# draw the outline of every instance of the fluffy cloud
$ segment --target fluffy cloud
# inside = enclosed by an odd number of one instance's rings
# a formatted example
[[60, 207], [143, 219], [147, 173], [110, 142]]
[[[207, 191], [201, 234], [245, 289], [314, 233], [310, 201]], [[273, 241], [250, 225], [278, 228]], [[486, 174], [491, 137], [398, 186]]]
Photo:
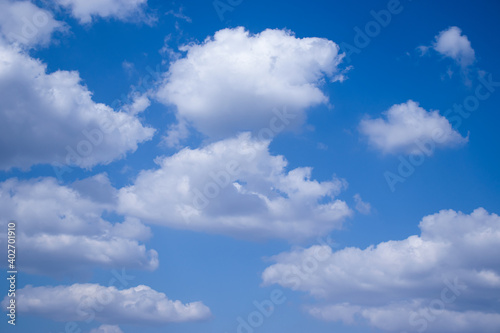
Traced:
[[468, 139], [461, 136], [452, 126], [446, 118], [440, 115], [438, 111], [427, 111], [421, 107], [415, 102], [410, 100], [405, 103], [394, 105], [388, 110], [383, 113], [386, 119], [381, 118], [373, 119], [363, 119], [360, 123], [359, 129], [361, 133], [367, 136], [370, 144], [375, 148], [381, 150], [384, 154], [393, 153], [397, 153], [418, 154], [424, 152], [430, 155], [436, 147], [447, 147], [460, 145], [466, 143]]
[[345, 202], [334, 198], [345, 185], [344, 181], [337, 179], [321, 182], [311, 179], [311, 168], [297, 168], [286, 172], [287, 161], [281, 156], [272, 156], [268, 150], [269, 141], [263, 141], [252, 138], [248, 132], [234, 138], [223, 140], [198, 149], [185, 148], [173, 156], [157, 159], [159, 169], [142, 171], [131, 186], [120, 189], [118, 212], [140, 218], [148, 222], [183, 229], [200, 230], [244, 237], [274, 237], [292, 239], [312, 237], [340, 227], [343, 219], [351, 213]]
[[184, 46], [181, 50], [187, 52], [185, 56], [172, 63], [157, 94], [159, 100], [168, 105], [176, 105], [178, 122], [187, 122], [192, 125], [199, 131], [211, 137], [220, 138], [231, 136], [241, 131], [255, 131], [268, 126], [274, 108], [287, 107], [290, 112], [297, 115], [294, 125], [300, 124], [305, 119], [305, 109], [329, 101], [320, 88], [325, 76], [335, 80], [340, 78], [338, 66], [343, 57], [337, 44], [326, 39], [318, 38], [296, 38], [290, 31], [276, 30], [266, 30], [254, 36], [240, 27], [235, 29], [226, 29], [219, 31], [211, 38], [207, 38], [203, 43]]
[[500, 286], [500, 260], [497, 254], [500, 250], [500, 217], [479, 208], [469, 215], [451, 210], [443, 210], [436, 214], [424, 217], [420, 224], [421, 236], [415, 235], [400, 241], [388, 241], [365, 249], [347, 248], [334, 252], [327, 246], [316, 246], [274, 256], [276, 263], [266, 269], [262, 276], [265, 285], [276, 283], [285, 287], [307, 292], [319, 300], [318, 304], [306, 308], [314, 316], [324, 320], [341, 321], [345, 323], [364, 322], [388, 332], [421, 332], [425, 330], [430, 333], [447, 331], [460, 332], [498, 332], [500, 325], [498, 294]]
[[46, 10], [40, 8], [28, 1], [13, 1], [7, 0], [5, 1], [0, 1], [0, 37], [11, 43], [17, 43], [24, 46], [47, 45], [50, 41], [54, 31], [66, 30], [65, 24], [55, 20], [52, 14]]
[[143, 126], [135, 116], [122, 112], [116, 112], [106, 105], [94, 102], [88, 89], [81, 84], [78, 72], [59, 71], [48, 74], [45, 65], [25, 54], [15, 47], [6, 45], [0, 40], [0, 127], [0, 150], [2, 154], [0, 161], [0, 169], [7, 170], [14, 167], [28, 168], [32, 165], [42, 163], [54, 163], [75, 165], [88, 168], [100, 164], [105, 164], [122, 157], [129, 151], [135, 151], [139, 143], [151, 138], [155, 130]]
[[152, 18], [148, 18], [144, 13], [144, 10], [147, 5], [147, 0], [102, 0], [98, 1], [80, 0], [55, 0], [56, 3], [67, 8], [71, 11], [72, 16], [79, 20], [80, 23], [91, 23], [96, 17], [107, 18], [111, 18], [124, 21], [139, 20], [150, 22]]
[[[175, 322], [183, 322], [203, 320], [211, 317], [210, 309], [201, 302], [195, 302], [184, 304], [178, 300], [171, 300], [163, 293], [154, 290], [147, 286], [141, 285], [132, 288], [120, 290], [113, 286], [107, 287], [96, 284], [74, 284], [70, 286], [34, 287], [29, 285], [17, 291], [16, 296], [17, 311], [22, 314], [37, 315], [57, 321], [85, 321], [94, 319], [99, 322], [112, 325], [125, 324], [160, 325]], [[117, 328], [106, 327], [105, 332], [116, 332]], [[6, 296], [2, 303], [4, 308], [9, 300]], [[98, 332], [104, 332], [101, 328]]]
[[434, 49], [441, 54], [454, 60], [463, 68], [472, 65], [475, 61], [475, 52], [472, 48], [467, 36], [463, 35], [461, 29], [455, 26], [453, 26], [445, 30], [441, 31], [435, 38], [433, 46]]
[[[22, 271], [29, 273], [57, 276], [80, 273], [89, 273], [94, 267], [109, 268], [131, 268], [153, 270], [158, 267], [158, 256], [156, 250], [147, 250], [139, 241], [147, 240], [151, 235], [150, 230], [137, 219], [129, 218], [121, 223], [111, 223], [100, 217], [107, 211], [111, 211], [117, 195], [105, 175], [100, 175], [73, 184], [79, 190], [66, 186], [61, 186], [52, 178], [44, 178], [28, 181], [20, 181], [16, 179], [10, 179], [0, 184], [0, 224], [4, 231], [9, 220], [18, 220], [17, 233], [17, 242], [23, 250], [22, 259], [17, 263]], [[0, 242], [3, 251], [6, 246], [5, 237]]]

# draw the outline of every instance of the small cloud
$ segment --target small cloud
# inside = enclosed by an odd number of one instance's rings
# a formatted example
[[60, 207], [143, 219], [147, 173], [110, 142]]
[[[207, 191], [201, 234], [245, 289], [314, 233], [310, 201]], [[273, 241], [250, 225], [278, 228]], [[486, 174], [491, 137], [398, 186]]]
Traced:
[[440, 115], [438, 111], [427, 111], [421, 107], [415, 102], [410, 100], [405, 103], [394, 105], [383, 113], [383, 117], [374, 119], [364, 118], [359, 125], [360, 132], [367, 136], [370, 145], [386, 154], [404, 153], [411, 155], [420, 154], [424, 152], [428, 155], [432, 155], [436, 147], [450, 147], [462, 145], [468, 141], [467, 137], [463, 137], [455, 130], [447, 119]]
[[171, 15], [179, 19], [185, 20], [186, 22], [191, 23], [192, 23], [192, 19], [188, 16], [183, 13], [183, 7], [181, 7], [180, 6], [179, 11], [170, 10], [164, 14], [169, 15]]
[[456, 61], [463, 69], [471, 65], [475, 62], [475, 51], [472, 49], [471, 44], [467, 36], [462, 34], [462, 30], [454, 25], [446, 30], [441, 31], [435, 38], [435, 42], [433, 44], [433, 49], [439, 53]]
[[176, 148], [180, 147], [180, 143], [184, 140], [189, 137], [189, 130], [187, 125], [185, 121], [180, 121], [179, 123], [171, 125], [167, 131], [166, 135], [162, 139], [162, 144], [170, 148]]
[[130, 76], [134, 73], [135, 69], [135, 65], [132, 63], [125, 60], [122, 63], [122, 67], [125, 72]]
[[360, 213], [366, 215], [370, 213], [371, 211], [371, 204], [363, 201], [360, 195], [359, 194], [355, 194], [353, 198], [354, 198], [355, 204], [355, 209]]
[[125, 22], [142, 22], [146, 24], [151, 25], [155, 23], [157, 18], [145, 12], [148, 10], [147, 0], [113, 0], [99, 1], [77, 0], [55, 0], [56, 4], [67, 9], [74, 18], [78, 20], [80, 24], [90, 24], [94, 22], [99, 18], [104, 19], [113, 19]]
[[101, 325], [101, 326], [95, 329], [93, 329], [88, 333], [123, 333], [119, 326], [113, 325]]
[[452, 77], [454, 73], [452, 69], [450, 67], [447, 71], [447, 74], [450, 79]]
[[420, 52], [420, 56], [422, 56], [426, 55], [430, 47], [429, 46], [425, 46], [421, 45], [423, 46], [418, 46], [416, 49]]
[[151, 102], [149, 98], [147, 93], [141, 94], [137, 92], [133, 92], [135, 93], [131, 93], [131, 99], [132, 99], [130, 103], [123, 106], [122, 105], [121, 111], [125, 112], [132, 115], [137, 115], [137, 114], [142, 112], [148, 108], [151, 104]]
[[320, 142], [318, 143], [317, 144], [317, 149], [322, 150], [328, 150], [328, 146], [325, 144]]

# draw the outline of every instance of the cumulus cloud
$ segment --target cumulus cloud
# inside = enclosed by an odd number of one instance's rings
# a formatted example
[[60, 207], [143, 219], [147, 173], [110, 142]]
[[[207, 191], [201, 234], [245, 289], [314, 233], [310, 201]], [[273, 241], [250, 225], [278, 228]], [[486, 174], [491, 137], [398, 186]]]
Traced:
[[359, 129], [362, 134], [366, 135], [370, 144], [375, 148], [381, 151], [385, 154], [394, 153], [418, 154], [424, 152], [430, 156], [437, 147], [447, 147], [460, 145], [466, 143], [469, 139], [463, 137], [455, 130], [447, 119], [440, 115], [438, 111], [427, 111], [421, 107], [415, 102], [410, 100], [405, 103], [394, 105], [388, 110], [382, 113], [386, 119], [380, 118], [373, 119], [365, 118], [360, 122]]
[[144, 21], [147, 23], [152, 23], [152, 18], [147, 16], [144, 11], [147, 5], [147, 0], [102, 0], [98, 1], [78, 0], [55, 0], [56, 3], [70, 10], [73, 17], [79, 20], [80, 23], [86, 24], [90, 23], [98, 17], [107, 19], [111, 18], [123, 21]]
[[119, 326], [113, 325], [101, 325], [101, 326], [95, 329], [93, 329], [88, 333], [123, 333]]
[[268, 127], [273, 108], [287, 107], [289, 111], [297, 116], [292, 128], [304, 121], [306, 108], [328, 102], [328, 97], [319, 89], [327, 76], [332, 80], [340, 79], [341, 72], [338, 67], [343, 57], [339, 52], [339, 46], [333, 42], [322, 38], [297, 38], [289, 31], [269, 29], [257, 34], [251, 34], [240, 27], [233, 29], [224, 29], [216, 32], [214, 36], [206, 39], [203, 43], [187, 45], [181, 48], [186, 55], [172, 63], [157, 93], [157, 98], [166, 105], [174, 105], [177, 110], [177, 119], [181, 122], [187, 122], [199, 131], [212, 138], [224, 138], [243, 131], [255, 132], [264, 127]]
[[367, 322], [372, 326], [388, 332], [439, 332], [448, 331], [468, 333], [481, 332], [497, 332], [500, 327], [498, 292], [500, 285], [500, 260], [497, 254], [500, 249], [500, 217], [479, 207], [469, 215], [451, 210], [446, 210], [424, 217], [420, 223], [421, 235], [413, 235], [404, 240], [384, 242], [364, 249], [346, 248], [335, 252], [327, 245], [298, 250], [274, 256], [276, 263], [267, 268], [262, 275], [264, 284], [279, 284], [284, 287], [307, 292], [320, 301], [316, 304], [305, 307], [309, 313], [320, 319], [353, 323]]
[[[130, 268], [152, 270], [158, 268], [158, 253], [154, 250], [149, 250], [139, 242], [149, 239], [151, 235], [150, 229], [134, 218], [127, 218], [121, 223], [110, 223], [102, 218], [104, 213], [113, 209], [116, 199], [116, 192], [105, 175], [100, 175], [75, 183], [77, 190], [68, 186], [61, 186], [52, 177], [26, 181], [11, 179], [0, 183], [0, 224], [4, 231], [9, 220], [18, 220], [17, 235], [17, 242], [23, 250], [22, 259], [18, 263], [20, 269], [27, 273], [55, 276], [72, 275], [89, 272], [94, 268]], [[6, 238], [1, 238], [2, 249], [6, 248]]]
[[435, 50], [441, 54], [454, 60], [463, 68], [472, 65], [475, 61], [475, 51], [472, 49], [471, 44], [467, 36], [462, 34], [462, 30], [455, 26], [449, 28], [440, 32], [435, 38], [433, 45], [434, 50]]
[[30, 47], [38, 45], [44, 46], [50, 43], [52, 34], [56, 31], [61, 31], [66, 30], [66, 25], [62, 22], [55, 20], [52, 14], [48, 11], [40, 8], [29, 1], [13, 1], [8, 0], [4, 1], [0, 1], [0, 37], [11, 43], [17, 43], [23, 46]]
[[304, 167], [286, 171], [287, 163], [283, 156], [272, 156], [268, 149], [269, 142], [252, 138], [249, 133], [244, 133], [236, 137], [216, 142], [202, 148], [194, 149], [186, 148], [172, 156], [156, 159], [159, 167], [153, 170], [142, 171], [132, 185], [119, 190], [118, 212], [142, 219], [147, 222], [183, 229], [206, 231], [253, 238], [278, 237], [292, 240], [313, 237], [339, 227], [343, 219], [352, 213], [345, 202], [335, 198], [345, 186], [345, 181], [336, 178], [321, 182], [311, 179], [311, 168]]
[[89, 90], [83, 85], [77, 72], [61, 71], [47, 73], [46, 66], [38, 60], [32, 58], [15, 47], [6, 45], [0, 40], [0, 122], [0, 170], [8, 170], [15, 167], [28, 168], [34, 164], [55, 163], [62, 165], [74, 165], [87, 168], [100, 164], [105, 164], [122, 157], [128, 152], [137, 150], [138, 143], [151, 139], [154, 129], [143, 126], [134, 115], [123, 112], [117, 112], [108, 106], [93, 101]]
[[[201, 302], [195, 302], [184, 304], [178, 300], [171, 300], [163, 293], [154, 290], [147, 286], [143, 285], [127, 289], [120, 290], [113, 286], [106, 287], [96, 284], [74, 284], [70, 286], [52, 286], [34, 287], [30, 285], [16, 291], [16, 309], [20, 314], [36, 315], [57, 321], [86, 321], [94, 319], [98, 322], [111, 325], [128, 324], [153, 325], [161, 325], [174, 322], [184, 322], [204, 320], [211, 317], [210, 309]], [[118, 328], [106, 326], [103, 331], [102, 327], [96, 332], [116, 332]], [[4, 309], [9, 300], [6, 296], [2, 303]]]

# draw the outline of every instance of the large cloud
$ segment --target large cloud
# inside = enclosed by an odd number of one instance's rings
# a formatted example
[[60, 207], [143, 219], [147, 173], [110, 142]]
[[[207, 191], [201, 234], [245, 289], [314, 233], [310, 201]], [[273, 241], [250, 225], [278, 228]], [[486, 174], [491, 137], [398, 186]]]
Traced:
[[463, 35], [461, 29], [455, 26], [454, 26], [442, 31], [435, 37], [435, 41], [432, 47], [439, 53], [454, 60], [463, 68], [472, 65], [475, 61], [475, 51], [472, 49], [471, 44], [467, 36]]
[[[203, 320], [211, 317], [210, 309], [201, 302], [195, 302], [184, 304], [178, 300], [171, 300], [163, 293], [154, 290], [147, 286], [141, 285], [132, 288], [120, 290], [113, 286], [107, 287], [96, 284], [74, 284], [70, 286], [34, 287], [29, 285], [17, 291], [16, 296], [17, 311], [22, 314], [37, 315], [57, 321], [85, 321], [96, 320], [102, 323], [114, 325], [123, 324], [156, 325], [161, 325], [173, 322], [183, 322]], [[6, 296], [2, 303], [2, 309], [8, 304], [9, 300]], [[107, 327], [103, 332], [118, 332]]]
[[155, 130], [143, 126], [135, 116], [122, 112], [116, 112], [106, 105], [94, 102], [88, 89], [81, 84], [81, 80], [77, 72], [61, 71], [47, 73], [45, 64], [25, 54], [15, 47], [4, 44], [0, 38], [0, 125], [0, 169], [7, 170], [14, 167], [27, 168], [34, 164], [45, 163], [71, 164], [83, 167], [91, 167], [101, 163], [108, 163], [123, 156], [130, 151], [134, 151], [139, 143], [151, 138]]
[[240, 131], [257, 131], [268, 124], [273, 108], [288, 107], [289, 111], [297, 115], [296, 123], [300, 123], [305, 117], [305, 109], [329, 101], [319, 87], [326, 76], [334, 80], [339, 78], [338, 66], [343, 56], [334, 42], [320, 38], [296, 38], [290, 31], [276, 30], [266, 30], [254, 36], [240, 27], [235, 29], [226, 29], [216, 32], [213, 38], [207, 38], [202, 44], [190, 44], [181, 49], [187, 53], [184, 57], [172, 63], [163, 83], [157, 94], [158, 99], [168, 105], [176, 105], [178, 122], [192, 124], [196, 129], [209, 136], [219, 138], [230, 136]]
[[500, 328], [498, 294], [500, 287], [500, 259], [497, 254], [500, 250], [500, 217], [480, 208], [468, 215], [449, 209], [426, 217], [420, 222], [421, 236], [415, 235], [400, 241], [388, 241], [365, 249], [347, 248], [334, 252], [327, 246], [314, 246], [310, 248], [281, 254], [274, 257], [276, 263], [266, 269], [262, 276], [265, 284], [277, 283], [285, 287], [308, 292], [319, 300], [318, 304], [306, 307], [311, 314], [322, 319], [347, 323], [364, 322], [388, 332], [398, 332], [402, 330], [409, 332], [476, 332], [498, 332]]
[[71, 11], [72, 16], [79, 20], [80, 23], [91, 23], [96, 17], [107, 18], [111, 18], [124, 21], [143, 20], [147, 22], [151, 20], [144, 14], [144, 10], [147, 5], [147, 0], [101, 0], [97, 1], [81, 0], [55, 0], [56, 3], [67, 8]]
[[0, 36], [9, 42], [14, 43], [29, 47], [37, 45], [45, 45], [49, 44], [52, 35], [54, 31], [66, 30], [65, 24], [55, 20], [52, 14], [48, 11], [40, 8], [29, 1], [16, 1], [4, 0], [0, 2]]
[[[107, 211], [112, 211], [116, 194], [105, 175], [99, 175], [92, 178], [77, 182], [73, 186], [79, 190], [66, 186], [61, 186], [52, 178], [43, 178], [35, 180], [25, 181], [10, 179], [0, 184], [0, 224], [3, 230], [7, 230], [6, 225], [10, 219], [17, 221], [17, 241], [21, 250], [18, 263], [21, 270], [28, 273], [57, 276], [80, 273], [88, 273], [94, 268], [131, 268], [153, 270], [158, 267], [158, 256], [156, 250], [147, 250], [139, 241], [147, 240], [151, 234], [149, 229], [136, 219], [130, 218], [121, 223], [111, 223], [103, 219], [102, 215]], [[4, 251], [6, 238], [2, 237], [0, 243]]]
[[268, 150], [269, 141], [263, 141], [252, 138], [248, 132], [234, 138], [223, 140], [198, 149], [184, 149], [172, 156], [157, 159], [160, 168], [141, 172], [133, 184], [119, 191], [119, 213], [140, 218], [148, 222], [184, 229], [199, 230], [228, 234], [243, 237], [273, 237], [295, 239], [312, 237], [340, 227], [342, 219], [351, 213], [345, 202], [334, 198], [343, 189], [345, 182], [335, 178], [331, 181], [319, 182], [311, 179], [311, 168], [297, 168], [286, 172], [287, 163], [282, 156], [272, 156]]
[[463, 137], [454, 129], [446, 118], [440, 115], [438, 111], [427, 111], [421, 107], [415, 102], [410, 100], [405, 103], [394, 105], [388, 110], [383, 113], [386, 119], [381, 118], [371, 119], [363, 119], [360, 123], [360, 132], [368, 137], [369, 143], [375, 148], [380, 150], [384, 153], [397, 153], [418, 154], [424, 152], [428, 154], [432, 154], [435, 147], [447, 147], [460, 145], [466, 143], [469, 139]]

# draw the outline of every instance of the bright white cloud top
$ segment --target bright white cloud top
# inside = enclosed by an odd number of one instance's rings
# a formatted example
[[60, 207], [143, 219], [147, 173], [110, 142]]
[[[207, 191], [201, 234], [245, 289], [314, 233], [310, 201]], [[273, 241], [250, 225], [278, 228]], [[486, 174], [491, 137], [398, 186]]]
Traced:
[[[150, 230], [136, 219], [130, 218], [121, 223], [110, 223], [101, 217], [106, 210], [112, 211], [114, 204], [114, 191], [105, 175], [99, 175], [74, 184], [79, 190], [66, 186], [58, 185], [55, 179], [49, 178], [27, 181], [21, 181], [10, 179], [0, 184], [0, 227], [5, 228], [10, 218], [21, 222], [18, 227], [17, 242], [23, 249], [23, 259], [18, 264], [23, 271], [27, 273], [55, 276], [61, 276], [79, 274], [90, 275], [93, 268], [114, 269], [136, 269], [155, 270], [158, 266], [158, 253], [154, 250], [149, 250], [139, 241], [146, 241], [151, 235]], [[7, 248], [6, 238], [1, 238], [2, 249]]]
[[442, 31], [435, 37], [435, 41], [433, 44], [434, 49], [441, 54], [454, 60], [463, 68], [472, 65], [475, 61], [475, 51], [472, 49], [471, 44], [467, 36], [462, 34], [462, 30], [455, 26], [454, 26]]
[[214, 36], [206, 39], [203, 43], [186, 45], [180, 49], [186, 52], [185, 56], [172, 63], [157, 94], [158, 99], [167, 105], [175, 105], [177, 114], [177, 118], [180, 124], [188, 123], [207, 136], [214, 138], [228, 137], [242, 131], [255, 132], [268, 125], [274, 109], [286, 107], [289, 111], [297, 116], [296, 123], [301, 123], [305, 117], [305, 110], [310, 107], [328, 102], [328, 98], [320, 88], [325, 79], [336, 80], [340, 78], [339, 65], [343, 57], [339, 52], [339, 46], [333, 42], [322, 38], [296, 38], [290, 31], [269, 29], [254, 35], [241, 27], [233, 29], [226, 29], [216, 32]]
[[[27, 286], [17, 291], [18, 312], [25, 314], [36, 315], [58, 321], [81, 321], [94, 320], [106, 324], [114, 325], [125, 324], [158, 325], [176, 322], [185, 322], [205, 320], [211, 317], [211, 310], [201, 302], [195, 302], [184, 304], [178, 300], [172, 301], [164, 294], [144, 285], [121, 290], [113, 286], [107, 287], [96, 284], [74, 284], [70, 286], [40, 287]], [[7, 303], [7, 296], [2, 303], [3, 308]], [[108, 327], [106, 332], [111, 332]]]
[[97, 1], [81, 0], [55, 0], [56, 3], [70, 10], [72, 16], [79, 20], [80, 23], [87, 24], [100, 17], [106, 19], [111, 18], [124, 21], [148, 20], [144, 13], [144, 10], [147, 5], [147, 0], [101, 0]]
[[258, 238], [283, 238], [293, 240], [314, 237], [340, 227], [344, 218], [350, 215], [351, 211], [345, 202], [335, 198], [345, 186], [345, 181], [335, 178], [330, 181], [319, 182], [311, 179], [311, 168], [297, 168], [287, 172], [285, 168], [287, 163], [283, 156], [272, 156], [268, 149], [269, 141], [262, 141], [251, 137], [250, 133], [244, 133], [235, 138], [219, 141], [202, 148], [194, 149], [185, 148], [173, 156], [156, 159], [159, 169], [142, 171], [131, 186], [120, 189], [118, 211], [123, 214], [136, 217], [148, 222], [176, 228], [227, 234], [241, 237]]
[[52, 34], [56, 31], [66, 30], [66, 25], [59, 21], [55, 20], [52, 13], [38, 7], [29, 1], [13, 1], [8, 0], [0, 2], [0, 36], [9, 42], [13, 43], [17, 43], [23, 46], [31, 47], [38, 45], [46, 46], [50, 43]]
[[106, 164], [123, 157], [127, 152], [136, 151], [138, 143], [151, 139], [155, 130], [142, 125], [138, 119], [132, 115], [122, 112], [117, 112], [105, 104], [97, 103], [92, 100], [91, 92], [82, 84], [78, 72], [60, 71], [47, 73], [46, 65], [24, 53], [15, 47], [6, 45], [0, 40], [0, 127], [0, 149], [2, 153], [0, 169], [7, 170], [15, 167], [26, 168], [36, 164], [46, 164], [75, 165], [80, 167], [89, 168], [99, 164]]
[[262, 277], [265, 284], [279, 284], [284, 287], [307, 292], [319, 300], [319, 304], [308, 307], [309, 312], [320, 319], [350, 323], [366, 321], [372, 326], [388, 332], [412, 331], [425, 331], [430, 333], [447, 331], [460, 332], [497, 332], [500, 322], [498, 299], [498, 289], [500, 285], [500, 260], [497, 254], [500, 250], [500, 217], [479, 208], [469, 215], [451, 210], [443, 210], [436, 214], [424, 217], [420, 224], [421, 233], [400, 241], [388, 241], [365, 249], [347, 248], [334, 252], [327, 246], [315, 246], [274, 256], [275, 263], [263, 272]]
[[466, 143], [468, 139], [461, 136], [452, 126], [450, 122], [437, 111], [427, 111], [421, 107], [416, 102], [409, 100], [408, 102], [394, 105], [388, 110], [383, 113], [384, 118], [380, 118], [372, 119], [366, 118], [361, 121], [359, 127], [360, 132], [366, 136], [370, 145], [386, 154], [404, 153], [409, 154], [418, 154], [424, 152], [429, 155], [434, 153], [434, 147], [440, 148], [458, 146]]

